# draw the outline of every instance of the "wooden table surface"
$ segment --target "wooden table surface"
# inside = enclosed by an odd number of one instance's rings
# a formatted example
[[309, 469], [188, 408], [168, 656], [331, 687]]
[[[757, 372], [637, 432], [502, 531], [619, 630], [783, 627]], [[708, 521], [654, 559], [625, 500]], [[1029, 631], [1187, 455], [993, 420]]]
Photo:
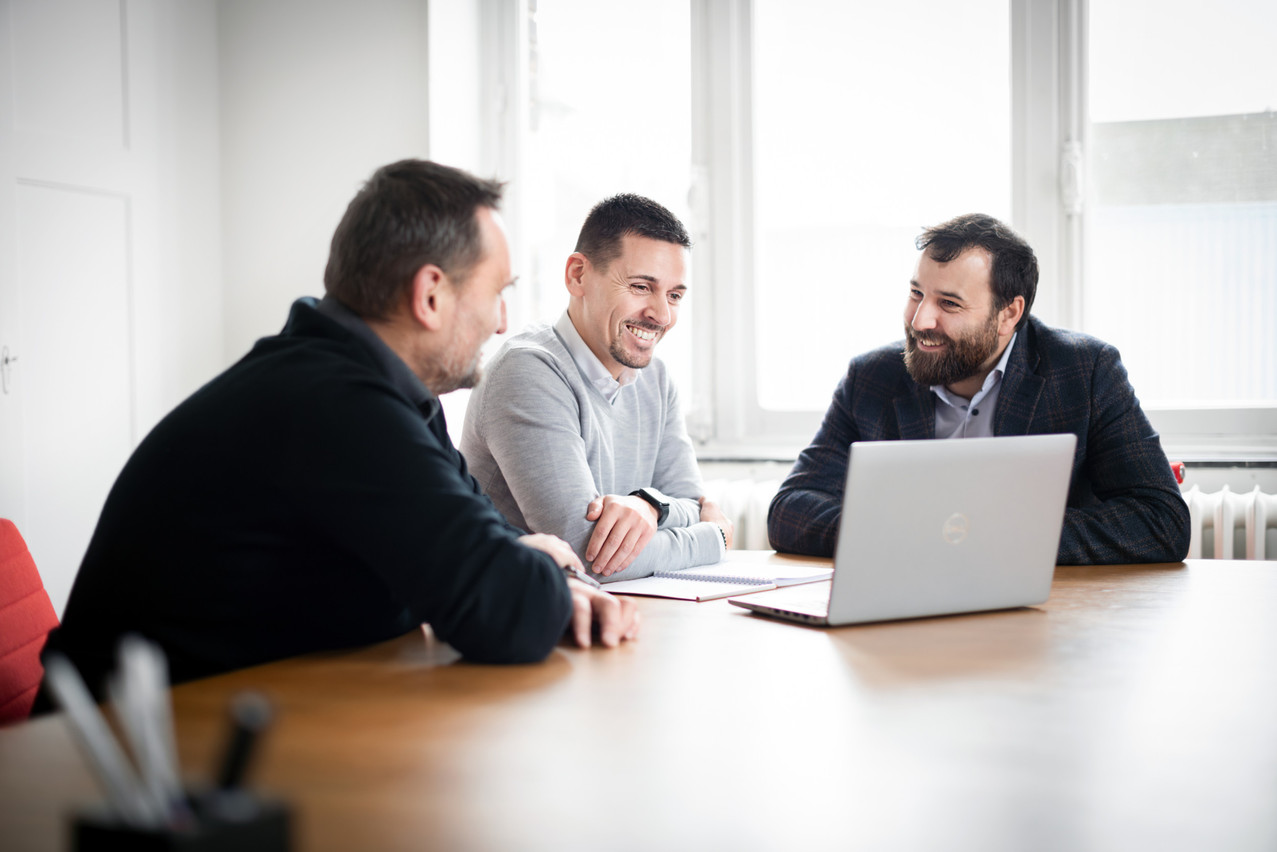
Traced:
[[[1277, 562], [1207, 561], [1148, 566], [1060, 567], [1049, 602], [1037, 608], [834, 629], [810, 628], [763, 619], [725, 603], [639, 599], [645, 623], [641, 640], [607, 652], [560, 647], [542, 665], [488, 666], [462, 662], [449, 647], [420, 632], [359, 651], [309, 656], [184, 685], [173, 690], [184, 773], [206, 779], [222, 742], [225, 704], [239, 689], [261, 688], [276, 700], [280, 718], [258, 759], [257, 785], [296, 804], [298, 849], [591, 850], [723, 849], [1032, 850], [1277, 850]], [[0, 731], [0, 850], [65, 849], [68, 810], [98, 795], [58, 716]]]

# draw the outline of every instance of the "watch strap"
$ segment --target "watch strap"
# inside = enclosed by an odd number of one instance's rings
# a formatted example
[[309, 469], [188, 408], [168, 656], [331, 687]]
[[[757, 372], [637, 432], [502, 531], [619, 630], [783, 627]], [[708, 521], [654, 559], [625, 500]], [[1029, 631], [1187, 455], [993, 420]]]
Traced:
[[644, 487], [631, 492], [629, 496], [637, 496], [644, 500], [656, 508], [658, 513], [657, 524], [658, 526], [666, 520], [669, 514], [669, 504], [660, 493], [650, 488]]

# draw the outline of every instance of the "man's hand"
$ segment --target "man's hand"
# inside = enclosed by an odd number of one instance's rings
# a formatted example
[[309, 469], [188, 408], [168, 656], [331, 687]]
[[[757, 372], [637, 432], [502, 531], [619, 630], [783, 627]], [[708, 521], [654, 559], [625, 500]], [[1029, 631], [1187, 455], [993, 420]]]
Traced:
[[529, 534], [521, 536], [517, 539], [519, 543], [550, 555], [560, 567], [584, 570], [583, 564], [571, 546], [565, 541], [555, 536], [547, 534]]
[[700, 520], [704, 522], [712, 522], [718, 524], [723, 530], [726, 546], [729, 550], [732, 546], [734, 533], [734, 525], [714, 502], [702, 496], [699, 500], [700, 506]]
[[657, 509], [639, 497], [604, 495], [594, 499], [587, 507], [586, 520], [597, 522], [586, 549], [586, 561], [592, 563], [592, 570], [605, 576], [623, 570], [631, 564], [655, 534], [657, 527]]
[[[615, 647], [623, 640], [632, 640], [638, 637], [640, 618], [636, 605], [631, 599], [612, 595], [574, 579], [567, 580], [572, 599], [573, 609], [569, 632], [580, 647], [587, 648], [591, 646], [592, 625], [597, 624], [600, 640], [605, 647]], [[546, 534], [530, 534], [519, 537], [519, 543], [550, 555], [560, 567], [584, 570], [581, 561], [571, 546], [558, 537]]]
[[612, 595], [574, 579], [568, 579], [568, 585], [572, 595], [573, 611], [569, 630], [578, 647], [586, 648], [591, 646], [592, 625], [596, 625], [601, 643], [609, 648], [618, 646], [622, 640], [632, 640], [637, 638], [640, 626], [640, 615], [634, 601], [628, 597]]

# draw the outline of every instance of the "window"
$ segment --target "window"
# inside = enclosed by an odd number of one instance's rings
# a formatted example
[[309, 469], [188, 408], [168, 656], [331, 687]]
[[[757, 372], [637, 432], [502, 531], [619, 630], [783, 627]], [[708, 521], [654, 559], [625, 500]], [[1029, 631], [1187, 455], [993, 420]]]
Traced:
[[[653, 198], [687, 223], [691, 154], [690, 103], [690, 14], [687, 0], [654, 0], [640, 4], [599, 3], [592, 0], [546, 0], [529, 6], [529, 103], [522, 183], [525, 204], [522, 231], [514, 237], [526, 247], [524, 278], [533, 297], [528, 314], [511, 323], [513, 331], [529, 321], [555, 322], [568, 303], [563, 271], [586, 215], [595, 203], [615, 193], [631, 192]], [[697, 290], [693, 268], [689, 295], [675, 331], [662, 341], [659, 352], [685, 396], [692, 395], [691, 355]]]
[[1109, 0], [1091, 5], [1089, 25], [1089, 179], [1082, 326], [1119, 347], [1141, 398], [1155, 405], [1182, 405], [1186, 402], [1250, 403], [1277, 398], [1277, 113], [1277, 55], [1271, 48], [1272, 33], [1277, 32], [1277, 6], [1261, 2], [1218, 3], [1211, 6], [1148, 0]]
[[639, 6], [572, 0], [527, 0], [531, 60], [522, 62], [532, 89], [517, 167], [505, 174], [526, 197], [515, 237], [528, 253], [521, 268], [534, 294], [522, 320], [552, 320], [563, 306], [562, 265], [590, 203], [624, 189], [651, 195], [683, 218], [693, 233], [693, 295], [661, 353], [679, 380], [692, 434], [703, 458], [790, 458], [809, 441], [850, 356], [901, 337], [904, 287], [916, 259], [912, 241], [924, 226], [975, 209], [1006, 219], [1035, 246], [1043, 271], [1034, 312], [1049, 323], [1090, 332], [1119, 346], [1139, 394], [1168, 446], [1244, 457], [1277, 453], [1277, 145], [1277, 62], [1265, 39], [1277, 28], [1277, 8], [1257, 0], [1229, 0], [1209, 7], [1147, 0], [976, 0], [961, 4], [932, 0], [869, 4], [814, 0], [664, 0]]
[[696, 263], [703, 273], [708, 262], [713, 283], [712, 317], [698, 328], [697, 366], [707, 389], [691, 433], [702, 440], [704, 454], [791, 457], [809, 441], [851, 356], [901, 338], [907, 284], [916, 264], [914, 240], [924, 227], [975, 210], [1012, 219], [1011, 16], [1007, 0], [982, 0], [959, 4], [933, 0], [870, 4], [791, 0], [696, 3], [693, 23], [695, 174], [703, 176], [706, 201], [697, 212], [709, 235]]
[[755, 315], [759, 318], [753, 343], [757, 404], [765, 410], [823, 411], [851, 356], [901, 337], [908, 282], [916, 262], [914, 240], [922, 228], [961, 213], [983, 212], [1010, 220], [1010, 13], [1005, 0], [953, 3], [948, 0], [905, 0], [890, 4], [832, 3], [819, 0], [754, 0], [753, 78]]
[[1044, 270], [1034, 311], [1048, 322], [1089, 332], [1121, 346], [1132, 378], [1167, 446], [1187, 457], [1270, 455], [1277, 449], [1277, 334], [1277, 217], [1274, 213], [1277, 63], [1266, 44], [1277, 12], [1252, 0], [1201, 7], [1130, 0], [1015, 0], [977, 4], [850, 4], [762, 0], [736, 5], [703, 0], [693, 38], [695, 87], [718, 114], [698, 127], [709, 142], [693, 148], [713, 200], [705, 214], [713, 252], [713, 321], [703, 321], [697, 354], [712, 352], [713, 373], [701, 385], [715, 390], [703, 453], [790, 456], [810, 439], [849, 356], [900, 337], [901, 307], [892, 287], [912, 270], [912, 239], [924, 225], [976, 208], [1007, 219], [1034, 245]]

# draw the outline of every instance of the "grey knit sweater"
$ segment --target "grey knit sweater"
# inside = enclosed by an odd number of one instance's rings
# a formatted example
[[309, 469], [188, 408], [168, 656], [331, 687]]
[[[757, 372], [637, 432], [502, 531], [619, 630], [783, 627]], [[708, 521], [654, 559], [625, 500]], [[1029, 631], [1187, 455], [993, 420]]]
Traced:
[[582, 375], [556, 328], [538, 324], [508, 340], [487, 365], [485, 378], [470, 396], [460, 447], [475, 477], [508, 521], [529, 531], [554, 534], [566, 540], [583, 559], [594, 524], [584, 519], [590, 500], [604, 494], [626, 495], [641, 487], [652, 487], [671, 498], [670, 514], [643, 551], [626, 570], [601, 579], [605, 582], [646, 576], [659, 569], [674, 569], [718, 562], [723, 550], [718, 525], [699, 521], [698, 497], [704, 494], [693, 448], [687, 435], [674, 385], [662, 363], [656, 358], [610, 401]]

